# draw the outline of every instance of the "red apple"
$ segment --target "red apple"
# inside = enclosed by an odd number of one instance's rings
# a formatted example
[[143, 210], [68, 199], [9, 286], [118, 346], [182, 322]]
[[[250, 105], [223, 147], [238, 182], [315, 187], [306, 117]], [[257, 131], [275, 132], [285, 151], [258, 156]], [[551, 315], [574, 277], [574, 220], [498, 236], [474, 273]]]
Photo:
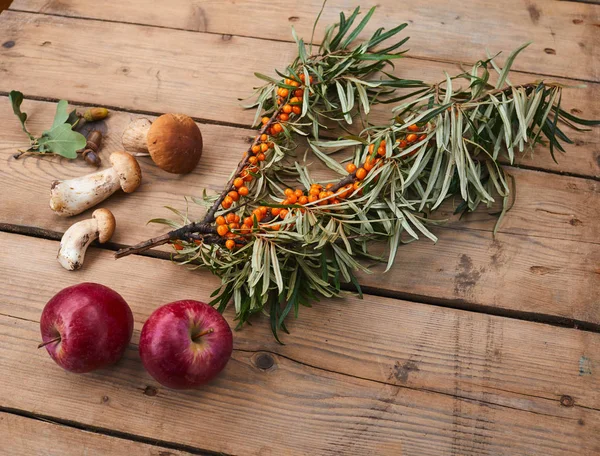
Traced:
[[152, 377], [164, 386], [175, 389], [184, 389], [196, 387], [209, 382], [225, 367], [231, 355], [233, 346], [232, 333], [228, 324], [218, 311], [208, 304], [191, 300], [183, 300], [167, 304], [154, 311], [142, 328], [139, 346], [140, 354], [143, 364]]
[[41, 333], [43, 342], [40, 346], [44, 346], [54, 361], [68, 371], [79, 373], [89, 372], [113, 364], [121, 358], [131, 339], [133, 328], [133, 315], [126, 301], [117, 293], [108, 287], [94, 283], [83, 283], [63, 289], [44, 306], [40, 322]]

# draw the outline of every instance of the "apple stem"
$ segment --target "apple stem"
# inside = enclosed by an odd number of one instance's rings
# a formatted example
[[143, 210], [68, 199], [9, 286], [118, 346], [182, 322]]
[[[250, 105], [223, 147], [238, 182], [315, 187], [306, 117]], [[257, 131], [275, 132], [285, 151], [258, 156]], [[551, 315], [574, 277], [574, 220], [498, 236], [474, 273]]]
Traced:
[[52, 343], [59, 342], [60, 342], [61, 338], [62, 337], [58, 336], [55, 338], [50, 340], [39, 344], [37, 348], [41, 348]]
[[201, 337], [207, 334], [214, 332], [214, 330], [213, 328], [209, 328], [202, 331], [198, 334], [193, 337], [192, 340], [195, 341]]

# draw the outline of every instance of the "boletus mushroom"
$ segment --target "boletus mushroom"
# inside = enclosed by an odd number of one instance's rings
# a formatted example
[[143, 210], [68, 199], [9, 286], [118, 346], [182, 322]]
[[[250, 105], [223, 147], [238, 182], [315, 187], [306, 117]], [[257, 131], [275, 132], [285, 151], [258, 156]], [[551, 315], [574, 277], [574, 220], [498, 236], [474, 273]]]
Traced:
[[52, 182], [50, 208], [60, 216], [72, 216], [80, 213], [106, 199], [120, 188], [126, 193], [130, 193], [136, 190], [141, 182], [141, 171], [137, 160], [128, 153], [120, 151], [112, 153], [109, 158], [111, 167], [97, 172], [73, 179]]
[[152, 123], [147, 119], [137, 119], [130, 124], [123, 134], [122, 139], [123, 145], [126, 150], [144, 153], [149, 153], [156, 165], [165, 171], [176, 174], [183, 174], [191, 172], [197, 165], [202, 154], [203, 146], [202, 134], [193, 119], [186, 115], [168, 113], [159, 117]]
[[94, 211], [91, 219], [81, 221], [74, 224], [66, 231], [61, 239], [60, 245], [57, 257], [60, 264], [67, 270], [77, 270], [82, 266], [87, 248], [94, 240], [98, 239], [99, 243], [104, 243], [111, 239], [115, 229], [116, 222], [112, 213], [108, 209], [102, 208]]

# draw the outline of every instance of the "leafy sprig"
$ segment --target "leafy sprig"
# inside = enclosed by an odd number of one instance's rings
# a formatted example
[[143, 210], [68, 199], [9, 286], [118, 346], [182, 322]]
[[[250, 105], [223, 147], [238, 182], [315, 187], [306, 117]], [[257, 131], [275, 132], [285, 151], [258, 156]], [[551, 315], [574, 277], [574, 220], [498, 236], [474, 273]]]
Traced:
[[22, 128], [29, 138], [30, 147], [24, 152], [38, 154], [54, 154], [62, 156], [69, 159], [73, 159], [77, 158], [77, 151], [85, 147], [86, 143], [86, 138], [81, 134], [71, 129], [79, 120], [75, 110], [68, 112], [68, 102], [65, 100], [60, 100], [57, 104], [55, 116], [51, 128], [44, 131], [40, 137], [33, 136], [28, 130], [26, 126], [27, 114], [21, 111], [21, 105], [24, 99], [23, 93], [16, 91], [11, 91], [9, 94], [9, 99], [12, 105], [13, 111], [19, 120]]
[[[478, 62], [471, 69], [433, 84], [393, 77], [385, 69], [404, 53], [397, 50], [408, 40], [394, 38], [407, 24], [400, 25], [387, 32], [379, 28], [369, 39], [356, 45], [356, 40], [373, 14], [372, 8], [354, 28], [359, 12], [358, 8], [347, 18], [342, 12], [339, 22], [327, 28], [318, 54], [309, 55], [306, 44], [293, 33], [299, 56], [280, 75], [281, 81], [257, 73], [267, 83], [256, 90], [257, 120], [266, 113], [271, 124], [280, 112], [277, 94], [280, 89], [294, 90], [289, 80], [305, 80], [301, 114], [285, 123], [283, 133], [274, 140], [274, 156], [257, 170], [249, 198], [226, 210], [218, 210], [219, 197], [206, 196], [195, 201], [210, 208], [207, 214], [224, 215], [233, 211], [243, 219], [263, 205], [270, 215], [259, 225], [255, 217], [252, 233], [238, 234], [239, 248], [227, 250], [212, 224], [191, 222], [187, 215], [173, 209], [180, 220], [154, 220], [175, 228], [166, 234], [117, 253], [118, 257], [170, 241], [178, 248], [173, 260], [193, 268], [204, 267], [220, 277], [223, 285], [212, 294], [212, 302], [221, 312], [233, 301], [240, 327], [256, 313], [268, 314], [275, 338], [280, 330], [287, 331], [285, 320], [291, 315], [298, 316], [300, 306], [310, 306], [312, 302], [343, 294], [344, 282], [361, 294], [355, 271], [369, 272], [364, 261], [387, 261], [387, 270], [393, 265], [400, 245], [424, 237], [437, 241], [427, 226], [435, 222], [428, 216], [453, 194], [463, 199], [458, 211], [473, 211], [481, 204], [492, 205], [496, 193], [504, 200], [501, 217], [507, 209], [511, 189], [499, 159], [506, 157], [511, 164], [515, 156], [547, 141], [551, 154], [564, 150], [562, 143], [571, 143], [562, 128], [598, 125], [571, 115], [560, 108], [563, 85], [541, 81], [512, 86], [508, 77], [511, 65], [524, 46], [511, 53], [502, 69], [492, 57]], [[334, 194], [302, 205], [287, 203], [282, 190], [296, 180], [307, 191], [316, 185], [308, 163], [296, 156], [296, 135], [307, 137], [314, 156], [339, 176], [328, 188]], [[394, 118], [388, 125], [369, 125], [365, 118], [376, 103], [392, 103]], [[369, 248], [376, 241], [388, 242], [387, 259], [370, 253]], [[344, 129], [348, 134], [336, 140], [323, 139], [322, 131]], [[335, 156], [350, 150], [352, 154], [341, 161], [354, 164], [346, 169]], [[364, 129], [356, 135], [348, 129], [358, 121]], [[287, 217], [276, 216], [274, 209], [286, 208]], [[497, 73], [496, 84], [492, 84], [489, 66]]]

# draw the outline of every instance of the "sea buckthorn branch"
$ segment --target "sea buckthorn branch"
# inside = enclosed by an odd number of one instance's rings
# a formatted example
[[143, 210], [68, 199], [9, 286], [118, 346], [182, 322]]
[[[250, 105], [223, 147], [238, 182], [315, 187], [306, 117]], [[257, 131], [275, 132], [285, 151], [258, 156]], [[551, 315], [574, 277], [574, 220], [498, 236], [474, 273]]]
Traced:
[[[244, 201], [220, 199], [220, 208], [212, 213], [215, 225], [192, 225], [183, 217], [183, 226], [167, 234], [165, 242], [175, 242], [175, 260], [209, 270], [220, 277], [223, 285], [213, 293], [213, 304], [222, 312], [232, 300], [240, 327], [255, 313], [267, 313], [276, 339], [289, 315], [298, 315], [300, 305], [307, 306], [321, 297], [335, 297], [343, 293], [343, 283], [353, 284], [360, 294], [356, 271], [370, 272], [359, 259], [386, 260], [368, 252], [372, 241], [388, 241], [387, 269], [393, 265], [400, 244], [423, 236], [437, 240], [427, 227], [430, 213], [452, 195], [460, 195], [464, 201], [458, 210], [475, 210], [479, 204], [493, 204], [495, 192], [504, 199], [503, 214], [507, 208], [509, 189], [505, 173], [497, 160], [506, 155], [512, 163], [516, 149], [520, 152], [541, 143], [541, 134], [547, 138], [551, 154], [570, 141], [560, 127], [593, 126], [599, 122], [582, 120], [560, 109], [562, 85], [539, 82], [512, 87], [507, 79], [510, 67], [521, 48], [511, 54], [501, 70], [492, 58], [478, 62], [472, 69], [435, 84], [403, 80], [392, 76], [376, 81], [371, 79], [373, 71], [382, 71], [384, 64], [401, 53], [389, 54], [406, 40], [393, 44], [380, 53], [372, 51], [389, 32], [378, 31], [363, 44], [348, 48], [367, 22], [363, 20], [355, 30], [349, 31], [358, 11], [348, 18], [342, 15], [339, 23], [327, 29], [319, 54], [308, 56], [303, 42], [295, 36], [299, 51], [298, 57], [277, 80], [258, 74], [269, 83], [257, 90], [257, 116], [264, 113], [271, 126], [249, 149], [254, 154], [262, 153], [262, 144], [273, 141], [273, 158], [268, 166], [256, 159], [260, 178], [253, 181], [253, 192]], [[321, 129], [337, 125], [345, 127], [353, 122], [359, 107], [366, 115], [374, 102], [402, 103], [394, 108], [394, 122], [383, 126], [368, 125], [360, 134], [328, 142], [319, 137]], [[336, 181], [323, 185], [311, 178], [308, 167], [293, 160], [293, 135], [309, 136], [309, 145], [317, 158], [342, 176]], [[228, 188], [245, 188], [243, 170], [255, 165], [249, 161], [236, 171]], [[328, 152], [355, 148], [345, 168]], [[281, 174], [297, 178], [302, 187], [281, 189]], [[492, 85], [488, 65], [498, 72], [496, 84]], [[398, 89], [416, 89], [412, 93], [395, 96]], [[469, 82], [465, 90], [455, 85], [460, 80]], [[261, 149], [252, 150], [261, 138]], [[280, 125], [281, 131], [273, 131], [273, 125]], [[205, 234], [197, 229], [207, 226]]]

